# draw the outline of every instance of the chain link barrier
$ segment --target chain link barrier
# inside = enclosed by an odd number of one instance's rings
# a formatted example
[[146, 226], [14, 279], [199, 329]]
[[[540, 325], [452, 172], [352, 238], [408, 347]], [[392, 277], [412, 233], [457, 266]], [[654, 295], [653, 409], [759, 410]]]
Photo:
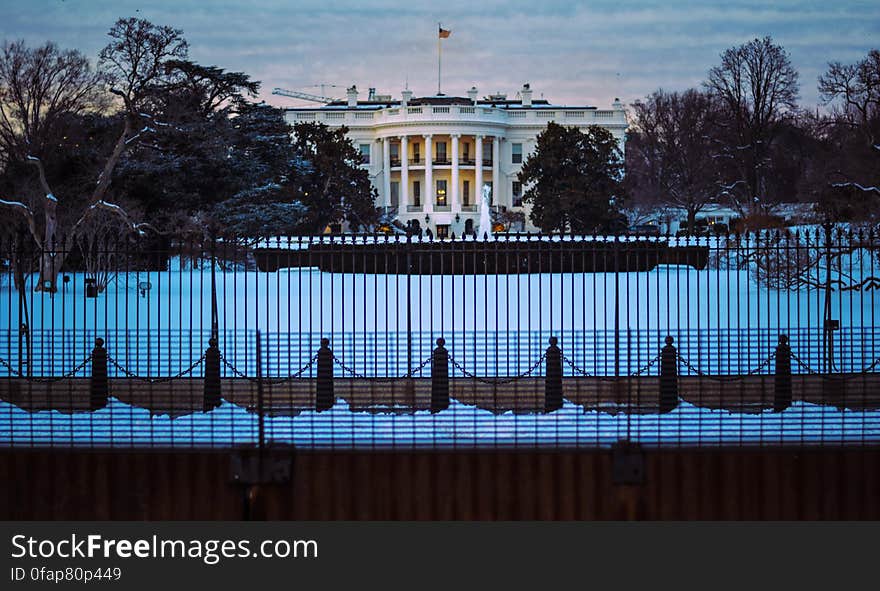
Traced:
[[375, 383], [389, 383], [401, 379], [408, 379], [419, 373], [432, 361], [433, 355], [430, 355], [416, 367], [400, 377], [381, 378], [369, 377], [359, 373], [353, 369], [347, 366], [344, 362], [334, 355], [333, 358], [334, 363], [339, 366], [342, 370], [350, 375], [355, 379], [368, 380]]
[[[761, 373], [776, 357], [775, 351], [756, 367], [744, 374], [729, 376], [712, 375], [699, 368], [682, 355], [677, 354], [677, 359], [688, 371], [701, 377], [720, 382], [733, 382]], [[107, 355], [108, 362], [127, 377], [152, 384], [161, 383], [184, 377], [192, 372], [205, 361], [207, 355], [203, 355], [186, 368], [174, 375], [152, 378], [139, 375], [123, 366], [114, 357]], [[450, 355], [449, 360], [453, 366], [465, 376], [487, 385], [500, 385], [514, 382], [532, 375], [547, 358], [544, 352], [539, 359], [527, 370], [521, 374], [507, 378], [487, 378], [479, 376], [469, 371]], [[62, 375], [49, 377], [37, 377], [27, 376], [18, 371], [6, 360], [0, 357], [0, 365], [8, 371], [13, 377], [37, 383], [51, 383], [74, 377], [92, 361], [91, 354], [78, 365]], [[332, 360], [346, 373], [357, 379], [369, 380], [378, 383], [388, 383], [401, 379], [407, 379], [422, 372], [431, 362], [434, 355], [429, 355], [416, 367], [399, 377], [383, 378], [369, 377], [354, 370], [334, 355]], [[791, 359], [808, 374], [844, 381], [855, 379], [863, 375], [873, 373], [880, 364], [880, 356], [864, 369], [845, 376], [817, 371], [792, 350]], [[299, 378], [315, 364], [318, 356], [316, 353], [308, 363], [292, 374], [281, 378], [262, 378], [265, 384], [279, 384]], [[576, 375], [607, 381], [614, 381], [619, 377], [597, 375], [580, 368], [568, 355], [562, 354], [562, 359]], [[226, 357], [221, 355], [221, 360], [226, 368], [232, 372], [234, 376], [256, 382], [259, 378], [246, 375], [231, 363]], [[662, 357], [658, 354], [644, 366], [632, 373], [627, 377], [639, 377], [651, 369]]]
[[536, 363], [531, 366], [527, 371], [519, 375], [506, 378], [499, 378], [491, 379], [478, 376], [468, 371], [456, 360], [450, 356], [449, 359], [455, 368], [459, 370], [462, 374], [479, 382], [490, 385], [501, 385], [511, 383], [530, 376], [546, 359], [546, 353], [543, 353]]
[[185, 369], [172, 376], [165, 376], [152, 378], [138, 375], [122, 365], [114, 358], [109, 353], [107, 357], [108, 362], [127, 377], [140, 381], [152, 384], [162, 383], [181, 378], [190, 373], [204, 361], [206, 357], [204, 354]]
[[242, 372], [229, 361], [225, 356], [221, 355], [221, 360], [225, 367], [229, 369], [235, 376], [252, 382], [256, 382], [262, 380], [263, 384], [274, 385], [281, 384], [301, 377], [305, 372], [313, 366], [318, 356], [317, 352], [305, 365], [295, 372], [285, 377], [275, 378], [271, 378], [265, 377], [261, 378], [249, 376]]
[[92, 355], [90, 355], [78, 365], [64, 374], [59, 376], [41, 377], [26, 376], [14, 368], [9, 362], [0, 357], [0, 365], [6, 368], [10, 373], [14, 377], [37, 383], [52, 383], [71, 378], [85, 368], [86, 365], [92, 361]]

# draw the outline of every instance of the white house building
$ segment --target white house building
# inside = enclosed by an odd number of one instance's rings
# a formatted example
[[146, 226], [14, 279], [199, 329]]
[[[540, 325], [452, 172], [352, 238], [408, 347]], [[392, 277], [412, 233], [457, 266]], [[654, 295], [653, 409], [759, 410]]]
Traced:
[[478, 90], [472, 87], [464, 97], [442, 95], [414, 98], [411, 90], [404, 90], [399, 101], [388, 95], [376, 95], [372, 88], [365, 100], [360, 100], [357, 87], [348, 88], [347, 99], [312, 108], [288, 108], [285, 113], [289, 123], [320, 122], [333, 127], [346, 126], [351, 140], [360, 148], [364, 163], [378, 192], [379, 206], [396, 209], [398, 219], [403, 225], [416, 224], [423, 230], [428, 228], [439, 237], [471, 231], [478, 223], [481, 186], [489, 184], [494, 210], [524, 214], [525, 224], [512, 222], [506, 230], [532, 230], [527, 209], [521, 202], [523, 188], [516, 179], [522, 163], [535, 148], [537, 135], [552, 121], [569, 126], [602, 125], [614, 134], [622, 148], [627, 123], [623, 104], [617, 99], [609, 110], [554, 105], [543, 99], [533, 99], [533, 90], [526, 83], [511, 101], [504, 95], [491, 95], [478, 100]]

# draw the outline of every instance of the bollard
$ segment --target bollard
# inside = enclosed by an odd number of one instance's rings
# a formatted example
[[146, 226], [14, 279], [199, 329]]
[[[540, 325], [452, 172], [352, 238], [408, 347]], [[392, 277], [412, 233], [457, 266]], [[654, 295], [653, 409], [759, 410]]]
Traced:
[[220, 406], [221, 400], [221, 384], [220, 375], [221, 357], [217, 339], [213, 337], [209, 341], [209, 347], [206, 349], [205, 358], [203, 404], [203, 410], [207, 412]]
[[659, 411], [662, 413], [673, 411], [679, 404], [678, 389], [677, 352], [673, 344], [674, 340], [671, 336], [667, 336], [665, 340], [666, 345], [661, 349], [659, 387]]
[[557, 346], [558, 340], [556, 337], [550, 337], [545, 359], [546, 364], [545, 379], [545, 401], [544, 408], [545, 412], [551, 412], [560, 409], [563, 405], [562, 382], [562, 356], [560, 348]]
[[446, 341], [441, 337], [436, 340], [437, 347], [433, 350], [431, 365], [431, 377], [432, 381], [430, 409], [431, 413], [436, 413], [447, 409], [450, 405], [449, 392], [449, 369], [448, 371], [449, 359], [448, 351], [444, 346]]
[[105, 407], [108, 400], [108, 361], [107, 352], [104, 346], [104, 340], [101, 338], [96, 338], [94, 347], [91, 358], [92, 371], [90, 381], [90, 409], [94, 411]]
[[782, 412], [791, 406], [792, 398], [791, 352], [787, 335], [780, 335], [775, 357], [775, 373], [774, 396], [773, 406], [774, 412]]
[[333, 378], [333, 355], [332, 351], [329, 347], [329, 339], [322, 338], [320, 347], [317, 356], [316, 411], [320, 412], [331, 409], [335, 402]]

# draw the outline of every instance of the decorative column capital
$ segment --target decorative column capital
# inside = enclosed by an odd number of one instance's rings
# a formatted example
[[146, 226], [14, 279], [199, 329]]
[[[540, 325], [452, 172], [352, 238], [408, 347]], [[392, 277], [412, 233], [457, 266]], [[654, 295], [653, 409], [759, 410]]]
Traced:
[[455, 139], [459, 139], [461, 136], [461, 134], [459, 133], [454, 133], [449, 135]]
[[433, 139], [432, 138], [432, 137], [433, 134], [428, 133], [430, 134], [423, 134], [423, 138], [427, 140]]
[[407, 140], [409, 136], [406, 134], [402, 134], [398, 136], [397, 136], [400, 141], [405, 141]]

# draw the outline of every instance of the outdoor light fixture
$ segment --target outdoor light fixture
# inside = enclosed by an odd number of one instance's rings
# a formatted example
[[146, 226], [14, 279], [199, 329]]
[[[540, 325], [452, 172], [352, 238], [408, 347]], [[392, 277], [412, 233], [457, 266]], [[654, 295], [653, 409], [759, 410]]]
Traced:
[[455, 222], [458, 223], [460, 223], [460, 215], [458, 214], [456, 214], [455, 218]]
[[142, 297], [146, 297], [147, 291], [151, 290], [152, 284], [148, 281], [143, 281], [138, 283], [138, 289]]
[[425, 223], [428, 224], [430, 223], [430, 216], [426, 214], [425, 219]]
[[85, 298], [98, 298], [98, 287], [95, 278], [88, 277], [84, 279], [85, 287]]

